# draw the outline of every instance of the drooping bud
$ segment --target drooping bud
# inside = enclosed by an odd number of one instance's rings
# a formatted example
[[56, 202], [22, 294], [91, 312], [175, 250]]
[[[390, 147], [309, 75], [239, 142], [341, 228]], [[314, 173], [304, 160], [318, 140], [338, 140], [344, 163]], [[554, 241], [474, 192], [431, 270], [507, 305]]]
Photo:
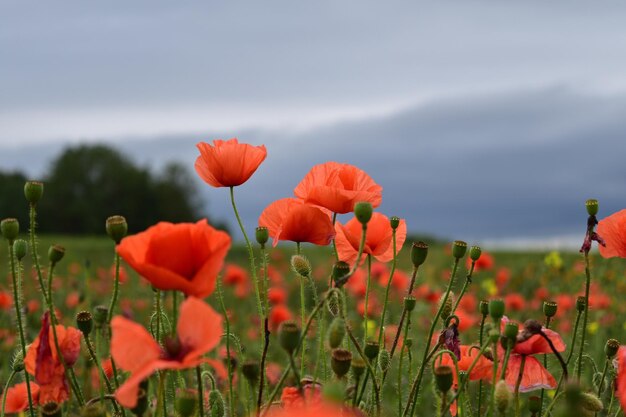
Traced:
[[105, 224], [106, 231], [110, 238], [117, 244], [127, 235], [128, 229], [128, 225], [126, 220], [123, 216], [119, 215], [108, 217]]
[[510, 390], [507, 384], [504, 380], [500, 380], [497, 384], [495, 390], [495, 397], [496, 407], [502, 416], [507, 410], [512, 399], [512, 395]]
[[447, 393], [451, 389], [453, 382], [453, 371], [451, 367], [447, 365], [440, 365], [435, 368], [434, 371], [435, 380], [437, 389], [443, 393]]
[[301, 334], [300, 328], [296, 322], [291, 320], [287, 320], [282, 323], [279, 329], [279, 339], [281, 347], [291, 354], [297, 348]]
[[479, 304], [479, 310], [480, 312], [483, 316], [487, 316], [489, 313], [489, 302], [485, 300], [481, 300]]
[[208, 400], [210, 412], [211, 417], [225, 417], [225, 407], [224, 400], [221, 394], [218, 390], [212, 390], [209, 394], [209, 400]]
[[387, 371], [390, 365], [391, 361], [390, 352], [385, 349], [383, 349], [379, 352], [378, 359], [378, 365], [381, 371], [383, 372]]
[[409, 295], [409, 296], [404, 297], [404, 308], [409, 312], [413, 311], [416, 305], [416, 298], [413, 296]]
[[196, 414], [198, 406], [198, 401], [197, 394], [194, 390], [188, 389], [180, 389], [176, 391], [175, 408], [179, 416], [184, 417], [190, 417]]
[[258, 227], [257, 227], [255, 231], [255, 235], [257, 243], [263, 248], [269, 239], [269, 230], [267, 227], [262, 226]]
[[44, 417], [61, 417], [62, 415], [62, 409], [60, 404], [52, 401], [51, 401], [44, 404], [40, 407], [41, 416]]
[[352, 355], [350, 351], [343, 349], [335, 349], [332, 351], [331, 362], [331, 366], [333, 371], [338, 378], [342, 378], [343, 376], [347, 374], [350, 369], [352, 359]]
[[610, 339], [606, 342], [605, 346], [604, 351], [608, 359], [612, 359], [618, 353], [620, 345], [619, 343], [620, 342], [615, 339]]
[[598, 201], [595, 199], [588, 199], [585, 204], [586, 208], [587, 211], [590, 216], [593, 216], [597, 215], [599, 207]]
[[19, 221], [14, 218], [5, 218], [0, 223], [0, 230], [3, 237], [8, 240], [11, 245], [14, 240], [18, 237], [20, 228], [19, 227]]
[[365, 371], [366, 367], [366, 364], [361, 357], [355, 357], [351, 364], [351, 368], [354, 375], [357, 379], [361, 377]]
[[557, 312], [557, 303], [555, 302], [549, 301], [545, 301], [543, 304], [543, 312], [545, 316], [551, 318], [555, 316]]
[[603, 410], [603, 404], [601, 400], [597, 396], [592, 393], [588, 392], [581, 393], [580, 402], [581, 407], [586, 410], [595, 413], [599, 412]]
[[506, 338], [515, 340], [517, 336], [519, 328], [518, 324], [514, 322], [507, 322], [504, 329], [504, 334]]
[[357, 219], [362, 225], [366, 225], [370, 220], [372, 216], [373, 212], [373, 207], [371, 203], [367, 202], [357, 202], [354, 206], [354, 214]]
[[91, 332], [93, 328], [93, 319], [92, 314], [88, 311], [82, 311], [77, 314], [76, 319], [78, 329], [82, 332], [85, 337], [88, 337]]
[[342, 342], [344, 338], [346, 333], [345, 322], [342, 318], [338, 317], [334, 318], [329, 327], [328, 335], [328, 339], [329, 345], [332, 349], [339, 347]]
[[25, 240], [21, 239], [16, 239], [13, 243], [13, 249], [16, 257], [18, 261], [20, 261], [26, 256], [28, 248], [28, 244]]
[[65, 249], [63, 246], [54, 244], [56, 245], [51, 245], [48, 251], [48, 258], [51, 264], [54, 265], [60, 261], [61, 261], [65, 254]]
[[39, 181], [27, 181], [24, 186], [24, 194], [27, 201], [32, 205], [36, 204], [41, 198], [43, 194], [44, 188], [44, 184]]
[[21, 349], [18, 349], [15, 353], [13, 357], [12, 365], [12, 369], [17, 373], [23, 371], [25, 366], [24, 363], [24, 358]]
[[350, 270], [350, 266], [346, 262], [342, 261], [338, 261], [334, 264], [331, 275], [334, 283], [335, 283], [335, 287], [340, 288], [346, 283], [349, 276]]
[[411, 260], [414, 267], [416, 268], [423, 264], [427, 258], [428, 250], [428, 244], [424, 242], [421, 241], [412, 243], [411, 254]]
[[489, 302], [489, 314], [495, 323], [499, 323], [504, 314], [505, 308], [505, 304], [503, 300], [499, 299], [494, 299]]
[[259, 363], [255, 360], [246, 360], [242, 365], [241, 369], [244, 376], [248, 382], [252, 385], [256, 384], [260, 377], [260, 367]]
[[306, 278], [310, 277], [311, 273], [311, 265], [307, 258], [301, 255], [293, 255], [291, 258], [291, 266], [293, 271], [297, 274], [301, 276]]
[[459, 259], [463, 258], [465, 256], [467, 249], [467, 243], [463, 241], [458, 240], [453, 242], [452, 247], [452, 254], [454, 258]]
[[378, 355], [379, 351], [379, 344], [375, 341], [369, 340], [366, 344], [364, 348], [364, 353], [367, 358], [371, 361], [375, 359]]
[[95, 324], [99, 327], [103, 326], [107, 321], [108, 313], [108, 307], [107, 307], [103, 305], [99, 305], [94, 308], [94, 313], [93, 317]]
[[390, 219], [390, 225], [393, 230], [396, 230], [399, 226], [400, 222], [400, 218], [396, 216], [392, 216]]
[[583, 296], [578, 296], [576, 302], [576, 308], [578, 312], [582, 312], [585, 310], [586, 304], [586, 298]]
[[472, 246], [470, 249], [470, 259], [475, 262], [479, 259], [482, 253], [482, 251], [480, 247], [478, 246]]

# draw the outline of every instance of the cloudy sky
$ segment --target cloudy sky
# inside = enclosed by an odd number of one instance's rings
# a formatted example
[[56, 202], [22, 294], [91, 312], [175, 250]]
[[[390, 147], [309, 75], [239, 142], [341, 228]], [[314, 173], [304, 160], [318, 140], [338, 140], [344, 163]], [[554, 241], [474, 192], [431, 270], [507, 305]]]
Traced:
[[[626, 2], [539, 1], [509, 2], [480, 1], [442, 2], [317, 1], [223, 2], [108, 1], [96, 4], [79, 1], [38, 2], [2, 1], [0, 14], [0, 169], [21, 169], [36, 177], [44, 172], [47, 164], [66, 144], [83, 141], [112, 143], [155, 169], [171, 158], [193, 163], [196, 141], [235, 136], [246, 142], [267, 144], [269, 156], [256, 177], [239, 192], [246, 219], [251, 227], [262, 208], [273, 199], [290, 195], [294, 186], [312, 165], [328, 160], [348, 161], [368, 171], [384, 188], [383, 212], [406, 217], [410, 228], [449, 237], [487, 241], [494, 238], [554, 238], [579, 234], [584, 226], [584, 199], [598, 197], [604, 214], [626, 206], [626, 28]], [[228, 217], [225, 192], [203, 188], [211, 215]]]

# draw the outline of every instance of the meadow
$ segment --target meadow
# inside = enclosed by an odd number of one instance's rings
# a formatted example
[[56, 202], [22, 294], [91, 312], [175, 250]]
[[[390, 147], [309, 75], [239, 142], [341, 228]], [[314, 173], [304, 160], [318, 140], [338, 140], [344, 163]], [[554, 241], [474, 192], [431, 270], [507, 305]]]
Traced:
[[[1, 223], [5, 243], [0, 252], [5, 278], [0, 284], [0, 375], [4, 413], [25, 415], [266, 416], [513, 416], [622, 415], [621, 401], [626, 401], [621, 342], [626, 330], [626, 305], [619, 300], [626, 291], [619, 227], [624, 223], [601, 220], [596, 233], [598, 202], [581, 202], [581, 252], [486, 251], [468, 242], [423, 242], [408, 236], [405, 221], [376, 212], [376, 188], [365, 181], [367, 192], [353, 193], [340, 207], [334, 194], [333, 206], [306, 203], [302, 188], [296, 188], [296, 198], [281, 199], [261, 212], [258, 229], [246, 233], [246, 242], [232, 242], [230, 236], [206, 223], [158, 224], [138, 234], [126, 236], [126, 220], [117, 214], [103, 222], [102, 236], [37, 236], [34, 229], [7, 218]], [[212, 164], [195, 168], [208, 185], [230, 188], [235, 217], [239, 219], [233, 191], [251, 175], [265, 157], [250, 162], [238, 157], [243, 166], [235, 180], [227, 175], [232, 159], [211, 172]], [[28, 182], [24, 190], [34, 218], [44, 185]], [[364, 185], [364, 173], [351, 166], [331, 166], [360, 176], [350, 191]], [[335, 221], [336, 214], [354, 211], [356, 217], [344, 224]], [[213, 147], [232, 146], [236, 149], [244, 144], [216, 141]], [[34, 242], [40, 258], [31, 256]], [[590, 245], [601, 244], [601, 254]], [[209, 161], [219, 163], [219, 153]]]

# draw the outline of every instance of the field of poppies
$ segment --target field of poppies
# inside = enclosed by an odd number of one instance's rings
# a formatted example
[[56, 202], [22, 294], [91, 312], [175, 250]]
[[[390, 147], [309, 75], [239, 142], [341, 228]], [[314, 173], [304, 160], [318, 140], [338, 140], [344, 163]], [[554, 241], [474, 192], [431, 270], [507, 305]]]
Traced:
[[260, 212], [256, 230], [244, 230], [236, 202], [239, 189], [263, 164], [267, 149], [232, 140], [198, 144], [197, 173], [218, 198], [229, 199], [245, 242], [238, 243], [206, 221], [174, 224], [162, 222], [131, 236], [122, 212], [103, 220], [102, 238], [79, 238], [37, 235], [37, 203], [45, 197], [45, 183], [27, 181], [23, 195], [30, 205], [30, 223], [25, 225], [10, 217], [1, 221], [4, 280], [0, 281], [0, 353], [1, 415], [56, 416], [312, 416], [620, 416], [626, 408], [626, 348], [621, 347], [626, 329], [626, 306], [619, 298], [625, 293], [626, 211], [603, 213], [596, 199], [580, 202], [581, 252], [489, 252], [460, 240], [448, 243], [412, 241], [401, 211], [384, 214], [376, 210], [382, 200], [382, 185], [357, 166], [334, 162], [317, 165], [282, 198]]

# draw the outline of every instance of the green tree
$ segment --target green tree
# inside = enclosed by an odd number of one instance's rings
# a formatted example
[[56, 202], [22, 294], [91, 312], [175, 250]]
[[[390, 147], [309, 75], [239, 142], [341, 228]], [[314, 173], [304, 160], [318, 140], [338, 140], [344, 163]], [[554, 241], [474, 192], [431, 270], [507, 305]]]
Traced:
[[28, 220], [28, 207], [24, 197], [24, 184], [27, 179], [24, 174], [17, 172], [0, 172], [0, 218], [6, 218], [10, 217], [17, 218], [20, 223], [22, 230], [27, 230]]

